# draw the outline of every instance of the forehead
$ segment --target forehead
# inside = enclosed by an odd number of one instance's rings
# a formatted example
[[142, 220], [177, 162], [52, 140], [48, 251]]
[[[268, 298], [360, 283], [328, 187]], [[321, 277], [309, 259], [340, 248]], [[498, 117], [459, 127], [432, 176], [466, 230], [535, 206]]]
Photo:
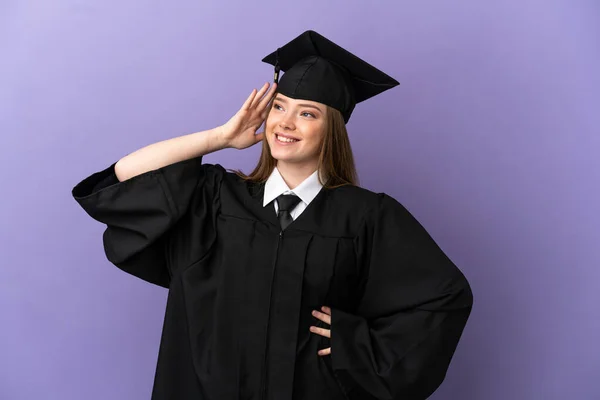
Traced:
[[321, 103], [314, 101], [303, 99], [295, 99], [284, 95], [280, 93], [277, 93], [275, 99], [278, 100], [276, 99], [282, 100], [288, 104], [295, 105], [308, 105], [316, 107], [322, 111], [326, 110], [326, 106], [322, 103]]

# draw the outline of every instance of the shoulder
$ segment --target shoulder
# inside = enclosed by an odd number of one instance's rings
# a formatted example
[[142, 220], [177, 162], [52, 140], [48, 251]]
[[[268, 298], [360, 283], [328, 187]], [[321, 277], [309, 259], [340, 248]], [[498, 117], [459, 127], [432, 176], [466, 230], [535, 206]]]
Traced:
[[330, 190], [330, 199], [335, 209], [352, 215], [354, 219], [361, 220], [362, 222], [382, 219], [399, 220], [412, 219], [414, 218], [408, 209], [402, 203], [392, 196], [384, 192], [375, 192], [368, 189], [355, 186], [344, 186]]
[[368, 189], [356, 186], [348, 185], [332, 189], [325, 189], [329, 191], [328, 202], [332, 204], [339, 211], [350, 213], [357, 219], [363, 219], [371, 215], [378, 214], [382, 209], [397, 208], [404, 208], [396, 199], [383, 192], [375, 192]]
[[227, 178], [228, 172], [222, 165], [218, 164], [207, 163], [202, 161], [202, 157], [199, 157], [185, 162], [192, 164], [196, 170], [196, 172], [202, 175], [204, 179], [203, 180], [215, 183], [219, 183], [222, 180]]
[[377, 209], [381, 207], [387, 207], [402, 206], [395, 198], [384, 192], [375, 192], [368, 189], [356, 186], [348, 185], [333, 189], [328, 189], [330, 192], [330, 197], [333, 201], [340, 202], [344, 202], [352, 204], [361, 204], [367, 209]]

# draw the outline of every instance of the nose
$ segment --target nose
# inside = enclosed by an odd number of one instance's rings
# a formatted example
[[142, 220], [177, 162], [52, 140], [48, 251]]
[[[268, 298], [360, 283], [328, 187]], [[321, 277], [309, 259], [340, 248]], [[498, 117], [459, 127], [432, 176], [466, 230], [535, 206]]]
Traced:
[[292, 116], [288, 114], [288, 115], [282, 117], [279, 123], [279, 126], [283, 129], [293, 130], [295, 127], [293, 119], [293, 116]]

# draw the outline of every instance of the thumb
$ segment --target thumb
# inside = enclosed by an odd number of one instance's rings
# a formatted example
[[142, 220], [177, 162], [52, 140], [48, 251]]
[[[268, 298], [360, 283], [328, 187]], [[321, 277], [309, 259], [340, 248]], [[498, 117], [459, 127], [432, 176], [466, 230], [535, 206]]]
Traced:
[[260, 142], [260, 141], [264, 140], [264, 132], [259, 132], [261, 133], [257, 133], [255, 136], [256, 143]]

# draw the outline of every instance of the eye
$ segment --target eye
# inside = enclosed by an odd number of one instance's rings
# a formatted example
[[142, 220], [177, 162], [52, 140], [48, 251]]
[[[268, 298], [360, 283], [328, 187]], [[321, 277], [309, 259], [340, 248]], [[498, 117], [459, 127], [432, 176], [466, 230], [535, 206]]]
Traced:
[[304, 112], [300, 115], [304, 115], [306, 114], [312, 117], [313, 118], [315, 118], [314, 114], [308, 112]]
[[278, 109], [282, 107], [279, 105], [280, 104], [275, 103], [273, 104], [273, 108]]

